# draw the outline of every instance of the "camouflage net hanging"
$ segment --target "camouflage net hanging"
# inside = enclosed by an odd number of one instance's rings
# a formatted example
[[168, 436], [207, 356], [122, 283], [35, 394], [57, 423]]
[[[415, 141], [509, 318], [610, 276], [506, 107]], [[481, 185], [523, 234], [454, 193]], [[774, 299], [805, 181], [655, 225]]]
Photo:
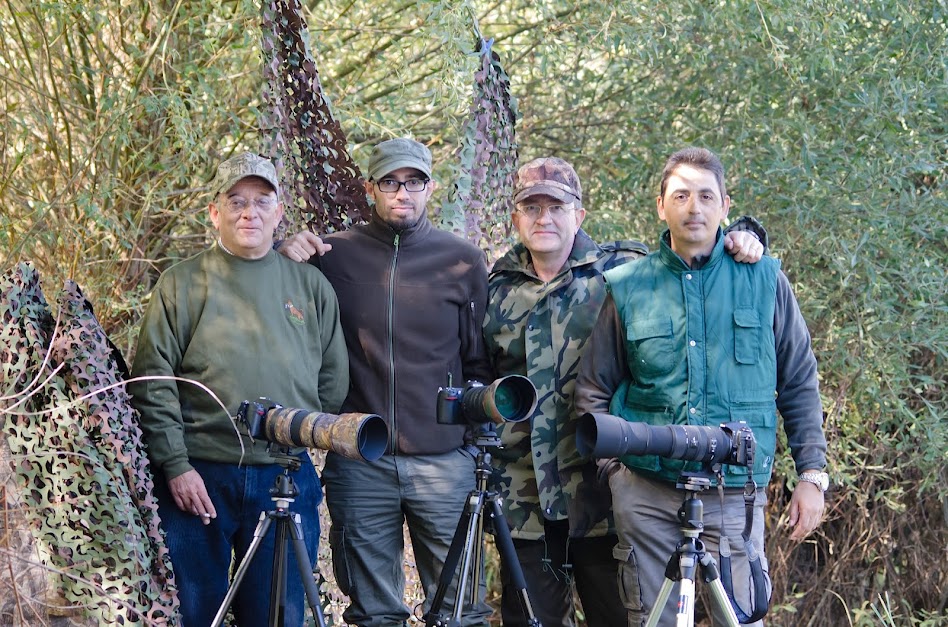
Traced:
[[61, 320], [57, 329], [34, 268], [24, 262], [0, 279], [0, 313], [4, 319], [0, 340], [4, 387], [0, 402], [3, 429], [20, 484], [20, 508], [28, 508], [33, 534], [48, 554], [49, 566], [61, 575], [62, 592], [67, 601], [80, 605], [103, 624], [176, 624], [178, 602], [169, 558], [159, 526], [157, 505], [152, 496], [153, 484], [136, 419], [123, 384], [120, 373], [107, 339], [76, 284], [69, 281], [57, 299]]
[[344, 230], [354, 223], [367, 220], [370, 215], [361, 172], [348, 153], [346, 138], [338, 122], [334, 119], [328, 99], [324, 96], [317, 69], [310, 47], [307, 27], [299, 0], [264, 1], [262, 11], [262, 46], [266, 84], [264, 113], [261, 124], [264, 137], [269, 137], [268, 154], [272, 157], [283, 177], [284, 205], [300, 215], [310, 229], [317, 233]]
[[509, 78], [501, 66], [499, 57], [492, 49], [493, 39], [485, 40], [481, 38], [479, 50], [481, 67], [475, 74], [473, 102], [458, 148], [458, 168], [451, 200], [442, 207], [441, 220], [443, 227], [467, 238], [485, 251], [490, 261], [494, 261], [512, 245], [509, 215], [513, 208], [512, 202], [514, 178], [517, 169], [518, 151], [515, 136], [517, 113], [516, 102], [511, 94]]

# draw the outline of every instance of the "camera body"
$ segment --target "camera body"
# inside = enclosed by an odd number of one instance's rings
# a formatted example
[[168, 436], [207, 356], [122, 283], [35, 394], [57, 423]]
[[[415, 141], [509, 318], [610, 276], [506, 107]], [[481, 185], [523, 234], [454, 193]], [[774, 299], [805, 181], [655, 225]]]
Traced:
[[497, 379], [489, 385], [476, 381], [468, 381], [464, 387], [439, 387], [436, 409], [437, 423], [447, 425], [472, 424], [476, 425], [489, 423], [500, 424], [504, 422], [519, 422], [530, 417], [536, 409], [537, 399], [536, 389], [528, 378], [520, 375], [511, 375]]
[[235, 418], [238, 424], [245, 427], [249, 436], [253, 439], [266, 439], [264, 427], [268, 411], [272, 409], [282, 409], [282, 406], [274, 402], [267, 398], [262, 397], [253, 401], [247, 400], [242, 401], [239, 407]]
[[724, 464], [741, 466], [749, 468], [753, 467], [756, 448], [756, 441], [752, 429], [744, 422], [731, 422], [720, 424], [721, 431], [731, 440], [727, 455], [720, 463]]
[[464, 388], [458, 387], [441, 387], [438, 391], [436, 411], [436, 417], [439, 424], [451, 425], [466, 424], [462, 412], [463, 410], [461, 405], [467, 386], [473, 387], [484, 385], [475, 381], [470, 381]]

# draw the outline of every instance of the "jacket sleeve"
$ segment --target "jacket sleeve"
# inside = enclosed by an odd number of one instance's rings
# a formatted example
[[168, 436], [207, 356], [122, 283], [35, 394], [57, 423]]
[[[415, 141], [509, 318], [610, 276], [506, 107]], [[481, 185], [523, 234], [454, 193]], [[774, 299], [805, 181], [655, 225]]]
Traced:
[[493, 380], [493, 372], [489, 361], [482, 331], [487, 307], [488, 279], [487, 265], [484, 254], [478, 250], [478, 256], [473, 262], [468, 276], [469, 286], [469, 301], [460, 313], [459, 322], [462, 372], [465, 381], [472, 380], [488, 383]]
[[[131, 382], [128, 386], [132, 399], [132, 406], [140, 413], [140, 425], [151, 461], [170, 479], [192, 469], [188, 461], [188, 453], [184, 438], [184, 430], [177, 381], [170, 379], [155, 379]], [[166, 284], [159, 280], [142, 322], [132, 373], [132, 378], [153, 376], [166, 377], [176, 376], [182, 359], [178, 331], [175, 327], [175, 312], [173, 299], [165, 291]]]
[[624, 345], [624, 330], [614, 300], [610, 294], [606, 298], [590, 337], [588, 346], [580, 362], [579, 371], [575, 388], [574, 401], [576, 412], [580, 416], [586, 413], [608, 413], [612, 397], [629, 372]]
[[826, 463], [826, 442], [823, 430], [823, 414], [819, 390], [816, 359], [812, 351], [810, 335], [786, 275], [781, 271], [778, 276], [774, 326], [777, 366], [777, 407], [783, 418], [789, 446], [798, 473], [807, 470], [824, 468]]
[[325, 276], [320, 276], [320, 290], [318, 294], [320, 313], [319, 319], [323, 358], [318, 376], [318, 396], [324, 412], [338, 414], [347, 395], [349, 386], [349, 369], [347, 348], [341, 324], [338, 301], [332, 288]]

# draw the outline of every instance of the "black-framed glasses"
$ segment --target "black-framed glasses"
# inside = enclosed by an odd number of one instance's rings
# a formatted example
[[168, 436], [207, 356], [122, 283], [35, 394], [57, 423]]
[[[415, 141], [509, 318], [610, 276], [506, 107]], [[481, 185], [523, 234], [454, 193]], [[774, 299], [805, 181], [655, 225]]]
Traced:
[[539, 218], [545, 208], [552, 218], [560, 218], [564, 216], [570, 211], [574, 209], [573, 203], [567, 203], [565, 204], [555, 204], [543, 206], [534, 204], [522, 205], [517, 205], [517, 211], [526, 216], [532, 219]]
[[421, 178], [411, 178], [405, 181], [399, 181], [394, 179], [387, 178], [376, 181], [376, 185], [379, 190], [384, 193], [397, 193], [403, 185], [408, 192], [420, 192], [425, 190], [429, 179]]

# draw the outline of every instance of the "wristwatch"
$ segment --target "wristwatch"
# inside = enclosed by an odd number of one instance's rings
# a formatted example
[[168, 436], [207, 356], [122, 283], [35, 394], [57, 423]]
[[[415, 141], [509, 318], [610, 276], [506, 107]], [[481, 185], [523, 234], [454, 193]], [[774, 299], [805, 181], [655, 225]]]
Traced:
[[799, 480], [813, 484], [819, 487], [822, 492], [824, 492], [828, 489], [829, 483], [829, 478], [827, 472], [812, 470], [814, 471], [805, 471], [799, 475]]

